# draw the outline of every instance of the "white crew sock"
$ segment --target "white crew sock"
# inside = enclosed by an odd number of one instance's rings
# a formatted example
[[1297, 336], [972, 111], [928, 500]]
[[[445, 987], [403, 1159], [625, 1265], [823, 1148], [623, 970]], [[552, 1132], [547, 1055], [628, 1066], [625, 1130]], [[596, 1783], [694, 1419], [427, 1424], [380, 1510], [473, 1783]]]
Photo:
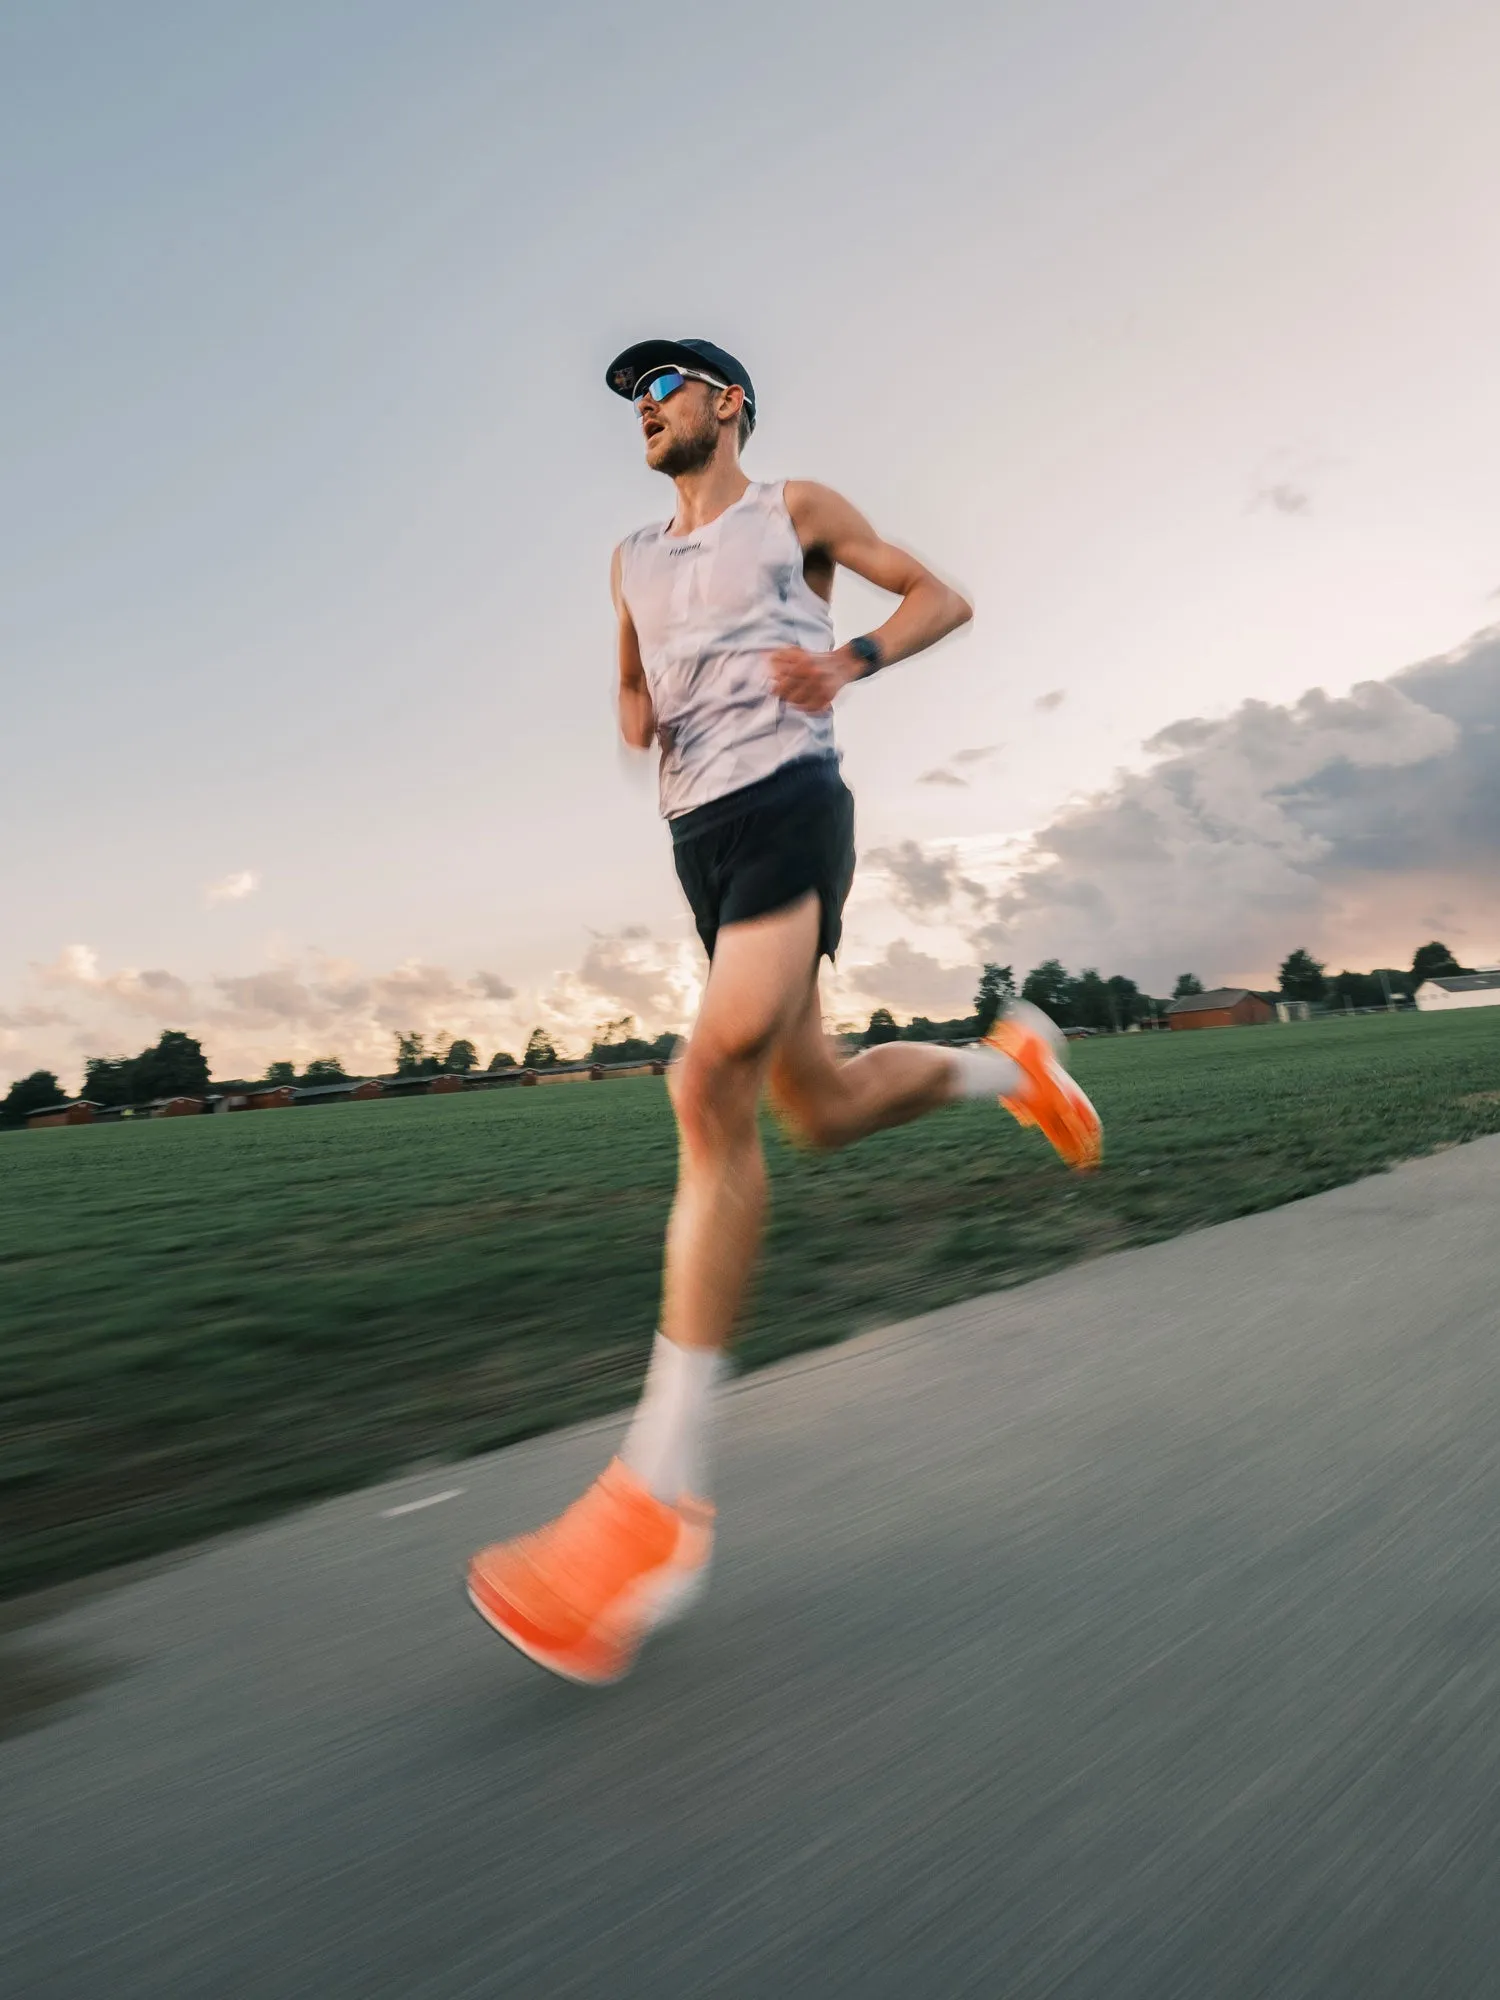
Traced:
[[674, 1504], [684, 1494], [707, 1500], [707, 1447], [714, 1389], [722, 1371], [723, 1359], [718, 1351], [679, 1346], [656, 1333], [642, 1396], [619, 1456], [656, 1497]]
[[1024, 1071], [1013, 1059], [988, 1046], [955, 1049], [949, 1052], [955, 1083], [955, 1093], [959, 1098], [990, 1099], [1024, 1095], [1027, 1078]]

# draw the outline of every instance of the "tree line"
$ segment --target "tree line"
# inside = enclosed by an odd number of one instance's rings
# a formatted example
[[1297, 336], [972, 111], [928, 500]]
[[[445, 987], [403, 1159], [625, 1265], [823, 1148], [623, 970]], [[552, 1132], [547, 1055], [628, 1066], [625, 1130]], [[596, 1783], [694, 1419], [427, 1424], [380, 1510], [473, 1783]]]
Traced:
[[[1046, 959], [1025, 976], [1018, 993], [1064, 1027], [1115, 1033], [1161, 1019], [1171, 1001], [1204, 992], [1203, 982], [1193, 972], [1179, 974], [1169, 999], [1150, 996], [1124, 975], [1103, 976], [1093, 967], [1072, 975], [1057, 959]], [[1410, 969], [1343, 970], [1334, 975], [1303, 946], [1292, 950], [1279, 966], [1278, 986], [1259, 997], [1350, 1007], [1379, 1007], [1395, 999], [1409, 1000], [1426, 978], [1461, 975], [1467, 970], [1443, 942], [1432, 940], [1416, 949]], [[103, 1108], [118, 1108], [178, 1096], [203, 1096], [210, 1084], [210, 1071], [200, 1043], [182, 1031], [168, 1030], [138, 1056], [88, 1057], [79, 1096]], [[858, 1040], [866, 1047], [896, 1040], [963, 1041], [988, 1035], [1006, 1001], [1017, 993], [1012, 967], [986, 961], [981, 971], [971, 1014], [945, 1021], [918, 1015], [903, 1027], [888, 1008], [876, 1007]], [[471, 1072], [479, 1067], [479, 1053], [471, 1039], [439, 1037], [431, 1048], [419, 1031], [395, 1036], [395, 1072], [404, 1076]], [[618, 1063], [669, 1059], [678, 1039], [670, 1032], [649, 1040], [637, 1033], [633, 1015], [601, 1025], [585, 1060]], [[0, 1107], [0, 1128], [22, 1126], [31, 1114], [69, 1101], [54, 1072], [38, 1070], [13, 1082]], [[221, 1089], [328, 1084], [350, 1079], [338, 1056], [311, 1059], [301, 1071], [289, 1060], [272, 1061], [260, 1079], [234, 1079]], [[530, 1034], [521, 1063], [531, 1069], [553, 1067], [561, 1060], [547, 1032], [538, 1025]], [[486, 1066], [490, 1072], [519, 1067], [514, 1055], [499, 1049]]]
[[[87, 1057], [79, 1097], [103, 1109], [119, 1109], [175, 1097], [205, 1095], [212, 1077], [200, 1043], [182, 1031], [168, 1030], [152, 1045], [135, 1056]], [[480, 1068], [480, 1055], [472, 1039], [439, 1037], [429, 1046], [424, 1034], [414, 1030], [395, 1035], [394, 1066], [397, 1076], [466, 1074]], [[309, 1087], [353, 1080], [339, 1057], [330, 1055], [310, 1060], [301, 1070], [292, 1060], [271, 1060], [260, 1077], [228, 1079], [217, 1084], [224, 1091], [279, 1087]], [[601, 1026], [589, 1051], [589, 1061], [624, 1062], [667, 1059], [676, 1041], [671, 1033], [649, 1040], [636, 1035], [634, 1017], [626, 1016]], [[38, 1070], [13, 1082], [0, 1105], [0, 1128], [22, 1126], [31, 1114], [69, 1102], [54, 1071]], [[548, 1034], [537, 1026], [527, 1042], [522, 1062], [532, 1068], [553, 1067], [561, 1060]], [[519, 1067], [515, 1055], [498, 1049], [486, 1067], [490, 1073]]]
[[[1019, 997], [1041, 1008], [1059, 1027], [1113, 1034], [1162, 1019], [1172, 1001], [1204, 993], [1204, 982], [1193, 972], [1179, 973], [1169, 997], [1152, 996], [1123, 974], [1104, 977], [1095, 967], [1072, 974], [1056, 959], [1046, 959], [1020, 981]], [[1376, 1007], [1411, 998], [1425, 979], [1460, 974], [1465, 971], [1446, 944], [1433, 940], [1416, 949], [1410, 969], [1378, 968], [1370, 972], [1344, 970], [1334, 975], [1303, 946], [1292, 950], [1279, 966], [1277, 988], [1257, 991], [1260, 998], [1355, 1007]], [[944, 1021], [919, 1015], [902, 1027], [888, 1008], [876, 1007], [858, 1040], [866, 1047], [900, 1039], [919, 1041], [964, 1041], [988, 1035], [1006, 1000], [1018, 994], [1012, 967], [989, 962], [983, 966], [971, 1014]]]

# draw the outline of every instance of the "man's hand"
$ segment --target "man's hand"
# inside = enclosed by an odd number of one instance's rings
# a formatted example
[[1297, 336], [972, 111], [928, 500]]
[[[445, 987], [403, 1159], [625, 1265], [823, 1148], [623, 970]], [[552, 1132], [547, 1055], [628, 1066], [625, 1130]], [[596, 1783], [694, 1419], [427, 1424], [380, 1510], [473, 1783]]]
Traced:
[[817, 714], [827, 710], [842, 687], [860, 677], [861, 667], [847, 647], [821, 652], [811, 652], [795, 647], [777, 649], [767, 657], [772, 689], [780, 699], [805, 712]]

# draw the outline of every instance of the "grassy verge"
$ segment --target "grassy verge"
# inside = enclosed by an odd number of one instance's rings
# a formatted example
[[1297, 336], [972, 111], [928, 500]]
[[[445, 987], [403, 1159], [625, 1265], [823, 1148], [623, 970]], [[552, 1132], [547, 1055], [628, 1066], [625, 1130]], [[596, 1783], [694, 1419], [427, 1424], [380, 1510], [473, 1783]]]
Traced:
[[[660, 1242], [675, 1165], [670, 1115], [660, 1081], [640, 1081], [5, 1136], [0, 1142], [0, 1596], [161, 1549], [421, 1460], [459, 1456], [624, 1404], [633, 1395], [653, 1322]], [[1437, 1146], [1500, 1130], [1500, 1010], [1101, 1041], [1075, 1048], [1076, 1070], [1105, 1113], [1109, 1162], [1092, 1180], [1070, 1178], [1037, 1140], [985, 1106], [965, 1106], [828, 1159], [803, 1156], [769, 1136], [775, 1205], [770, 1247], [740, 1352], [752, 1364], [1130, 1244], [1148, 1242], [1325, 1189]]]

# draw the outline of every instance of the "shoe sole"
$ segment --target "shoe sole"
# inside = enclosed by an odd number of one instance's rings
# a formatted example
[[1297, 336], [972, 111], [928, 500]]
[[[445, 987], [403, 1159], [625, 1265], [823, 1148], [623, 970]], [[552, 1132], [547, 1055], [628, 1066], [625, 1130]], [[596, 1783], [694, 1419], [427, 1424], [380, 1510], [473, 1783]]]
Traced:
[[505, 1624], [466, 1582], [464, 1595], [488, 1628], [529, 1661], [557, 1677], [578, 1686], [604, 1687], [616, 1684], [630, 1672], [647, 1637], [684, 1617], [706, 1590], [709, 1565], [706, 1561], [681, 1572], [644, 1578], [617, 1600], [615, 1615], [628, 1625], [634, 1623], [634, 1643], [617, 1672], [610, 1674], [582, 1673], [568, 1663], [571, 1654], [556, 1653], [534, 1644]]
[[[1086, 1143], [1066, 1152], [1048, 1135], [1049, 1142], [1074, 1172], [1097, 1171], [1102, 1160], [1102, 1121], [1088, 1096], [1068, 1073], [1066, 1036], [1043, 1010], [1021, 999], [1007, 1003], [1003, 1017], [1029, 1030], [1045, 1046], [1059, 1075], [1056, 1088], [1075, 1110], [1069, 1125], [1086, 1135]], [[1004, 1098], [1000, 1101], [1023, 1123], [1040, 1124], [1034, 1114]], [[991, 1037], [986, 1038], [990, 1045], [1009, 1053]], [[1077, 1107], [1082, 1108], [1082, 1119], [1077, 1118]]]

